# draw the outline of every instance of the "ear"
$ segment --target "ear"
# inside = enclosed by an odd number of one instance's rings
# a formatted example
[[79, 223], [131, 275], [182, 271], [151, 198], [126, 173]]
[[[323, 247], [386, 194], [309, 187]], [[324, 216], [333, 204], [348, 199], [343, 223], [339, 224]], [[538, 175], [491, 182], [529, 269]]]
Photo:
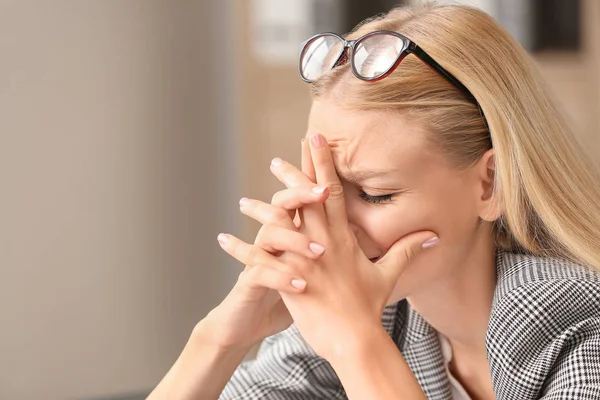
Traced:
[[500, 218], [502, 211], [501, 202], [495, 190], [495, 177], [496, 169], [494, 149], [490, 149], [484, 154], [475, 166], [479, 182], [479, 186], [478, 213], [480, 218], [485, 221], [492, 222]]

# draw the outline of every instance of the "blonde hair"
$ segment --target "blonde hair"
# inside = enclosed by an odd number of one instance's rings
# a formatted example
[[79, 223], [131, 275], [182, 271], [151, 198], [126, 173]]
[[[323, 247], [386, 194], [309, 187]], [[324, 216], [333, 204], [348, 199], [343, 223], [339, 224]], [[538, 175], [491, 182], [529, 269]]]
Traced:
[[457, 89], [415, 57], [410, 54], [391, 75], [377, 82], [364, 82], [353, 76], [347, 64], [333, 69], [311, 85], [313, 96], [317, 97], [343, 92], [343, 104], [354, 109], [374, 109], [395, 111], [422, 124], [432, 133], [431, 140], [441, 148], [457, 166], [473, 166], [493, 144], [495, 154], [495, 198], [499, 201], [503, 211], [501, 218], [495, 223], [495, 238], [497, 247], [516, 252], [527, 252], [543, 256], [565, 258], [600, 269], [600, 181], [594, 165], [585, 155], [550, 96], [537, 69], [529, 55], [506, 31], [487, 14], [471, 7], [426, 5], [415, 7], [402, 7], [364, 22], [346, 37], [350, 40], [376, 30], [390, 30], [403, 34], [415, 42], [467, 87], [477, 100], [481, 109]]

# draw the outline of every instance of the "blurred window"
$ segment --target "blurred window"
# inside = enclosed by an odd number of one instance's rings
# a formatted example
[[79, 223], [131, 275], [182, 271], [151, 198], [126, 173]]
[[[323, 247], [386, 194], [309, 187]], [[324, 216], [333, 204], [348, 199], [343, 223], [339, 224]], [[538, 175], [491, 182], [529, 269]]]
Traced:
[[388, 12], [391, 9], [396, 6], [406, 4], [406, 1], [394, 0], [343, 0], [342, 3], [345, 9], [344, 32], [348, 32], [354, 28], [357, 24], [366, 19], [375, 15]]
[[557, 51], [579, 51], [581, 46], [581, 0], [530, 0], [532, 3], [532, 13], [533, 19], [532, 24], [533, 36], [532, 51], [536, 52]]

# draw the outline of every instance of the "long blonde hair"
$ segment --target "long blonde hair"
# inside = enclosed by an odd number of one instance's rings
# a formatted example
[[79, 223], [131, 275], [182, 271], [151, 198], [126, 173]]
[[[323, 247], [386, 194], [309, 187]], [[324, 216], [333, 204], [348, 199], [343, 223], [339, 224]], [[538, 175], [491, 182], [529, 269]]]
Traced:
[[367, 20], [345, 37], [350, 40], [376, 30], [390, 30], [398, 32], [413, 40], [468, 88], [480, 104], [480, 109], [462, 93], [411, 54], [389, 77], [377, 82], [363, 82], [352, 75], [347, 64], [331, 70], [311, 86], [314, 98], [342, 91], [344, 105], [357, 110], [376, 109], [397, 111], [425, 126], [432, 134], [432, 141], [445, 151], [457, 166], [473, 166], [492, 145], [495, 153], [495, 196], [504, 212], [495, 225], [496, 246], [507, 250], [568, 259], [600, 269], [600, 181], [594, 165], [586, 156], [552, 100], [537, 69], [529, 55], [501, 26], [485, 13], [471, 7], [426, 5], [415, 7], [400, 7], [384, 15]]

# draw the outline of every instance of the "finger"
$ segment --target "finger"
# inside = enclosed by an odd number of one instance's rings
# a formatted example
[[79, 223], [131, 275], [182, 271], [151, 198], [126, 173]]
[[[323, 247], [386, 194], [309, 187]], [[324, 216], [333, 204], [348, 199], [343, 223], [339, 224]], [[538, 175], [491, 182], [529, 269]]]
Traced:
[[287, 293], [301, 293], [305, 291], [307, 285], [305, 280], [294, 275], [280, 271], [280, 270], [261, 265], [258, 265], [253, 268], [243, 271], [239, 277], [239, 281], [256, 288], [266, 288]]
[[283, 272], [292, 273], [293, 271], [292, 267], [282, 262], [274, 255], [270, 254], [258, 246], [249, 244], [239, 239], [232, 235], [223, 233], [218, 235], [218, 241], [224, 251], [225, 251], [243, 264], [252, 268], [246, 268], [247, 271], [258, 265], [266, 265], [270, 267], [275, 268]]
[[263, 224], [273, 224], [282, 226], [290, 229], [297, 227], [293, 221], [296, 218], [297, 210], [305, 205], [315, 203], [323, 203], [329, 195], [326, 186], [313, 186], [311, 187], [299, 187], [290, 189], [286, 189], [276, 193], [273, 197], [270, 204], [255, 199], [242, 198], [239, 203], [241, 212]]
[[309, 185], [314, 183], [296, 167], [290, 163], [286, 162], [279, 158], [276, 158], [272, 160], [270, 169], [277, 179], [284, 184], [288, 188], [296, 187], [302, 185]]
[[[325, 239], [323, 236], [327, 231], [326, 230], [328, 224], [326, 217], [324, 205], [318, 205], [312, 204], [298, 209], [298, 217], [299, 223], [296, 225], [312, 230], [313, 233], [316, 240]], [[314, 182], [316, 182], [316, 176], [310, 149], [309, 140], [303, 140], [301, 144], [302, 150], [302, 172]], [[320, 188], [327, 186], [319, 184]]]
[[308, 258], [315, 259], [319, 258], [325, 251], [325, 247], [318, 243], [312, 241], [305, 235], [295, 230], [286, 229], [276, 225], [263, 225], [260, 230], [256, 240], [256, 245], [269, 253], [284, 252], [291, 252]]
[[271, 205], [290, 211], [295, 210], [309, 204], [322, 203], [326, 200], [329, 195], [328, 188], [325, 186], [317, 186], [313, 185], [309, 186], [303, 186], [297, 187], [280, 191], [274, 195], [271, 201]]
[[421, 231], [406, 236], [395, 242], [385, 255], [375, 264], [382, 268], [385, 277], [390, 285], [394, 285], [402, 272], [406, 267], [418, 254], [427, 249], [438, 245], [439, 239], [436, 234], [430, 231]]
[[[302, 173], [307, 176], [310, 181], [314, 183], [316, 182], [316, 177], [312, 160], [310, 152], [309, 142], [304, 137], [301, 141], [301, 165]], [[304, 209], [299, 208], [294, 222], [298, 229], [303, 225], [304, 215]], [[324, 212], [319, 211], [315, 208], [312, 215], [319, 215]]]
[[[277, 178], [281, 182], [285, 184], [287, 188], [294, 188], [302, 186], [308, 186], [315, 187], [314, 183], [305, 175], [294, 166], [278, 158], [272, 159], [271, 167], [271, 171]], [[293, 220], [297, 209], [299, 209], [302, 205], [294, 209], [290, 207], [283, 207], [288, 210], [288, 214]], [[326, 191], [325, 187], [318, 187], [316, 194], [322, 194]], [[324, 211], [320, 213], [324, 215]]]
[[242, 198], [239, 203], [241, 212], [246, 215], [254, 219], [264, 225], [269, 224], [281, 226], [288, 229], [295, 229], [293, 221], [295, 214], [295, 209], [289, 211], [283, 208], [271, 205], [261, 201], [247, 198]]
[[316, 183], [316, 176], [313, 163], [311, 156], [310, 150], [309, 143], [306, 139], [302, 139], [301, 145], [302, 149], [301, 166], [302, 173], [313, 183]]
[[310, 150], [316, 175], [318, 185], [323, 185], [329, 188], [330, 195], [324, 206], [327, 219], [329, 225], [344, 228], [347, 224], [347, 219], [345, 207], [345, 201], [343, 193], [343, 188], [338, 176], [334, 165], [331, 151], [324, 136], [320, 134], [313, 134], [310, 139]]

